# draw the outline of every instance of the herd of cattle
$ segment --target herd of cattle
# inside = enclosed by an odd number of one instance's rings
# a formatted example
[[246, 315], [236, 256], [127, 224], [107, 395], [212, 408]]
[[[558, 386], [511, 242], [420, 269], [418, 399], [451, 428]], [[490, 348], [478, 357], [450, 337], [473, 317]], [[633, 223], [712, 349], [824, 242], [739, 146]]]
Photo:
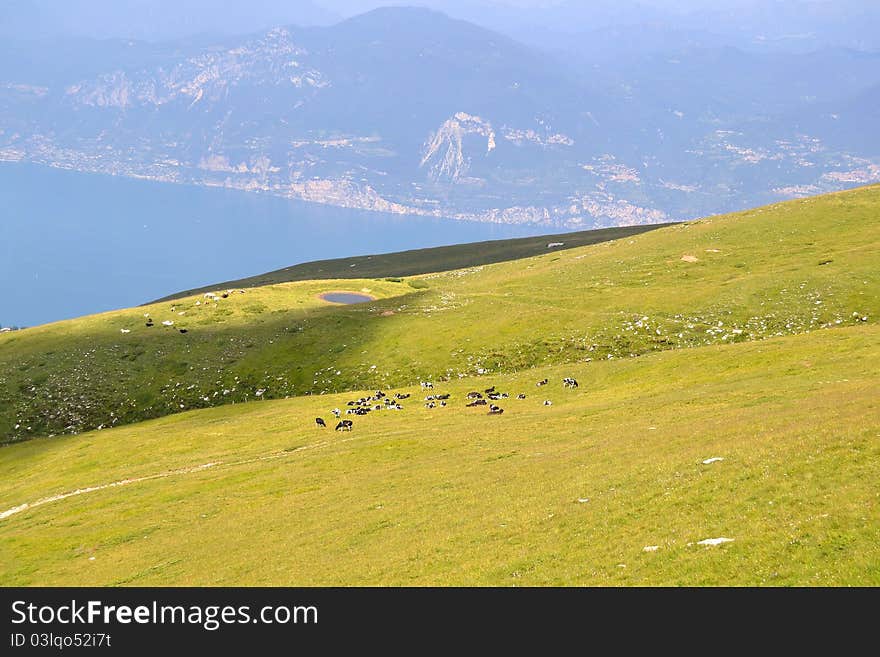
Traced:
[[[373, 395], [349, 401], [344, 414], [349, 415], [365, 416], [371, 412], [386, 410], [404, 410], [400, 402], [411, 397], [410, 394], [397, 393], [390, 395], [382, 391], [378, 391]], [[509, 393], [497, 391], [495, 385], [481, 391], [473, 391], [466, 394], [466, 408], [488, 407], [488, 415], [501, 415], [505, 410], [493, 402], [510, 398]], [[447, 406], [451, 396], [448, 392], [443, 394], [428, 394], [424, 399], [425, 407], [429, 409]], [[342, 411], [335, 407], [331, 412], [338, 421], [335, 427], [335, 431], [353, 431], [353, 421], [348, 419], [341, 419]], [[577, 380], [571, 377], [566, 377], [562, 380], [564, 388], [574, 389], [579, 387]], [[315, 422], [317, 427], [326, 428], [327, 424], [322, 417], [316, 417]], [[433, 382], [421, 382], [422, 390], [433, 390]], [[549, 384], [548, 378], [536, 383], [537, 388]], [[526, 400], [526, 394], [521, 393], [516, 396], [516, 400]], [[551, 400], [545, 400], [543, 405], [552, 406]]]
[[[244, 289], [230, 289], [220, 294], [210, 293], [206, 293], [203, 298], [207, 299], [204, 304], [208, 305], [210, 301], [214, 303], [219, 303], [221, 299], [226, 299], [235, 293], [242, 294], [246, 292]], [[146, 328], [151, 328], [155, 326], [154, 321], [149, 312], [144, 314]], [[172, 320], [161, 321], [161, 325], [167, 328], [172, 328], [176, 323]], [[170, 311], [179, 315], [185, 315], [186, 311], [177, 312], [177, 305], [172, 305]], [[183, 328], [176, 328], [182, 334], [187, 334], [189, 329]], [[127, 334], [132, 331], [127, 328], [122, 328], [120, 333]], [[195, 306], [202, 306], [202, 301], [195, 301]]]

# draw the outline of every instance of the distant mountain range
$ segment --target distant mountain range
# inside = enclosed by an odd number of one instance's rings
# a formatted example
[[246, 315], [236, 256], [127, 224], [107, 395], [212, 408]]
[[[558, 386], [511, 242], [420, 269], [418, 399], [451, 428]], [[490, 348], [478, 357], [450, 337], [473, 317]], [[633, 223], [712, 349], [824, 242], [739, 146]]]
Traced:
[[0, 159], [163, 180], [262, 191], [331, 205], [460, 219], [577, 228], [653, 223], [736, 209], [769, 201], [880, 180], [878, 139], [863, 137], [876, 124], [880, 55], [835, 48], [808, 54], [748, 53], [729, 47], [678, 48], [659, 57], [635, 51], [601, 63], [572, 48], [566, 56], [525, 45], [499, 33], [422, 8], [379, 9], [327, 27], [278, 27], [246, 37], [200, 37], [161, 42], [56, 39], [39, 41], [4, 40], [0, 45]]
[[[841, 47], [863, 50], [880, 50], [880, 5], [872, 0], [715, 0], [703, 2], [664, 0], [562, 0], [539, 3], [517, 3], [500, 0], [412, 0], [411, 4], [431, 6], [454, 16], [498, 30], [525, 42], [547, 48], [554, 48], [564, 44], [575, 45], [598, 52], [600, 46], [618, 54], [621, 45], [614, 37], [622, 38], [627, 46], [642, 51], [665, 50], [685, 43], [736, 47], [762, 51], [806, 52], [829, 47]], [[362, 9], [378, 3], [343, 0], [322, 0], [324, 5], [343, 13], [357, 7]]]

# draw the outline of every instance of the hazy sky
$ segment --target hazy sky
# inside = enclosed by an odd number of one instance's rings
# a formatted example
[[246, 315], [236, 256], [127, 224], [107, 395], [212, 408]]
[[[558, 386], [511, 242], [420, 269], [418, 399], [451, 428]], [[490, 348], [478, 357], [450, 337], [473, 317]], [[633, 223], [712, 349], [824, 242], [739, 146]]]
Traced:
[[[468, 2], [461, 0], [388, 0], [384, 2], [373, 0], [315, 0], [316, 4], [330, 8], [342, 15], [349, 15], [388, 5], [416, 5], [442, 8], [446, 6], [473, 4], [496, 5], [523, 8], [534, 8], [551, 7], [569, 3], [573, 0], [480, 0]], [[678, 11], [689, 11], [708, 8], [714, 9], [740, 6], [779, 3], [781, 0], [629, 0], [630, 4], [638, 4]], [[609, 5], [609, 0], [579, 0], [578, 5], [598, 4]], [[830, 2], [834, 0], [813, 0]], [[865, 0], [866, 4], [875, 0]]]
[[[877, 7], [879, 0], [226, 0], [222, 3], [211, 0], [35, 0], [0, 0], [0, 37], [41, 38], [61, 35], [159, 40], [204, 33], [217, 34], [242, 34], [280, 25], [326, 25], [380, 6], [396, 5], [425, 6], [440, 10], [456, 18], [472, 21], [526, 40], [533, 31], [542, 29], [562, 32], [659, 21], [674, 22], [690, 20], [688, 27], [715, 31], [720, 28], [717, 16], [691, 14], [696, 10], [721, 10], [726, 13], [721, 23], [742, 23], [751, 14], [764, 30], [799, 22], [798, 18], [813, 15], [814, 27], [822, 28], [827, 17], [852, 17], [852, 23], [864, 31], [869, 28], [858, 17], [861, 8]], [[805, 4], [823, 3], [834, 9], [821, 15], [800, 9]], [[753, 11], [725, 11], [731, 8], [750, 6]], [[568, 5], [566, 10], [553, 10], [560, 5]]]

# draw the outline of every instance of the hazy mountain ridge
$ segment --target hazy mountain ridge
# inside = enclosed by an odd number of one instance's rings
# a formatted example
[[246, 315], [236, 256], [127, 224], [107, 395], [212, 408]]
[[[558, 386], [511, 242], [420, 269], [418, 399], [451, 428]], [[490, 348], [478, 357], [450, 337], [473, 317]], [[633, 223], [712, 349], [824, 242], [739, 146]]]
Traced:
[[[501, 31], [527, 43], [545, 48], [581, 48], [601, 57], [601, 51], [590, 42], [597, 41], [604, 47], [620, 53], [621, 39], [628, 48], [643, 52], [668, 50], [688, 42], [692, 45], [731, 46], [758, 52], [806, 52], [829, 47], [840, 47], [880, 51], [880, 6], [868, 0], [716, 0], [710, 2], [681, 2], [657, 0], [638, 1], [624, 0], [567, 0], [531, 6], [488, 0], [422, 0], [418, 3], [436, 7], [453, 15]], [[344, 4], [334, 0], [324, 0], [326, 5], [344, 13]], [[374, 3], [361, 3], [362, 9]]]

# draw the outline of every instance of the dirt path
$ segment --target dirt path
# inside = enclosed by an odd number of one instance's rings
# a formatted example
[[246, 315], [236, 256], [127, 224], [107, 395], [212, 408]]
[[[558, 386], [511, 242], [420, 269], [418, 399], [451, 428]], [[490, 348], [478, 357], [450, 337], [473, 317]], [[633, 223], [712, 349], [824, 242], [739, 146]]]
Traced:
[[274, 452], [261, 456], [229, 462], [217, 461], [189, 467], [176, 469], [145, 476], [124, 479], [105, 484], [82, 488], [42, 498], [34, 502], [22, 504], [0, 512], [0, 520], [4, 520], [19, 513], [73, 497], [101, 491], [150, 481], [196, 473], [215, 468], [223, 467], [227, 468], [280, 459], [292, 456], [299, 452], [322, 448], [332, 444], [338, 444], [357, 440], [356, 436], [331, 442], [325, 441], [296, 448], [288, 451]]

